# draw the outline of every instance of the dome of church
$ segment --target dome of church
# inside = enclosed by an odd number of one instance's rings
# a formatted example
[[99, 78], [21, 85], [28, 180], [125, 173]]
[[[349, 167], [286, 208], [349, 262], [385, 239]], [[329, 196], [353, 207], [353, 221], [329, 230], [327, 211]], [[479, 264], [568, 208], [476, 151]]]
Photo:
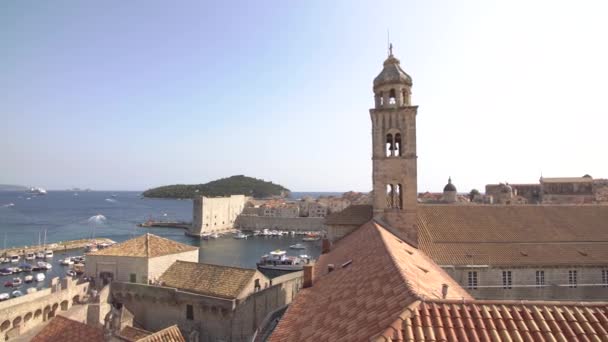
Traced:
[[455, 192], [457, 191], [456, 187], [452, 184], [451, 177], [450, 177], [447, 184], [446, 185], [443, 190], [445, 192], [451, 191]]
[[410, 76], [406, 73], [403, 70], [400, 66], [400, 61], [396, 58], [391, 53], [387, 59], [385, 60], [383, 69], [377, 77], [373, 81], [374, 88], [387, 84], [404, 84], [412, 87], [412, 80]]

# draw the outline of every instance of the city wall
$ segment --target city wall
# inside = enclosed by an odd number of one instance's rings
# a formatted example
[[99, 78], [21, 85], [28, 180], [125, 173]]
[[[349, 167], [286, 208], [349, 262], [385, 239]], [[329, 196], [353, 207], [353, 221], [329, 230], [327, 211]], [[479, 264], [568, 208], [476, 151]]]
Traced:
[[65, 278], [60, 281], [59, 278], [52, 278], [51, 287], [26, 295], [8, 300], [0, 303], [0, 335], [5, 340], [13, 340], [23, 333], [37, 325], [55, 316], [58, 311], [67, 311], [71, 306], [80, 302], [85, 296], [89, 287], [89, 283], [76, 284], [71, 278]]
[[276, 229], [294, 231], [319, 231], [324, 230], [324, 217], [268, 217], [248, 215], [239, 215], [237, 218], [235, 227], [239, 229], [248, 230]]

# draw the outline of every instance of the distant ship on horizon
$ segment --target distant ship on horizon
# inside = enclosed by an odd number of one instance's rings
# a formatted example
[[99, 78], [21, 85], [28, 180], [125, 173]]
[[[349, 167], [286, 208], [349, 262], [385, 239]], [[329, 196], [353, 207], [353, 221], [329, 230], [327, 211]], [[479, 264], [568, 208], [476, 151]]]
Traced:
[[28, 193], [36, 195], [46, 195], [47, 193], [48, 192], [44, 189], [40, 187], [31, 187], [28, 191]]

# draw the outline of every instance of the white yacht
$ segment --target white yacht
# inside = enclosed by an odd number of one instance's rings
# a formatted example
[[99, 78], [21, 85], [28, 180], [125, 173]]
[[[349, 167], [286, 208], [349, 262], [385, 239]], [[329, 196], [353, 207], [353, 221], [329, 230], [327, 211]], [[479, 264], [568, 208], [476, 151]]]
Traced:
[[35, 278], [37, 282], [41, 282], [45, 280], [45, 275], [42, 273], [37, 273], [35, 277]]
[[25, 255], [25, 260], [34, 260], [35, 258], [35, 253], [33, 252], [27, 252]]
[[234, 237], [236, 239], [247, 239], [248, 235], [244, 234], [241, 232], [237, 233]]
[[66, 258], [61, 260], [60, 263], [61, 265], [66, 266], [73, 265], [74, 263], [74, 261], [69, 257]]
[[38, 195], [46, 195], [47, 193], [48, 192], [44, 189], [40, 187], [31, 187], [28, 192], [31, 194]]
[[46, 259], [51, 258], [53, 258], [54, 255], [52, 250], [45, 250], [44, 254], [44, 258]]
[[48, 270], [52, 268], [52, 265], [50, 263], [42, 261], [37, 262], [37, 264], [39, 268]]
[[275, 250], [266, 255], [262, 256], [260, 261], [257, 264], [258, 269], [278, 270], [287, 271], [298, 271], [303, 269], [304, 264], [306, 264], [308, 260], [304, 260], [298, 257], [292, 256], [287, 256], [286, 251], [280, 250]]
[[10, 255], [9, 258], [11, 263], [18, 263], [20, 260], [20, 256], [15, 254], [16, 255]]

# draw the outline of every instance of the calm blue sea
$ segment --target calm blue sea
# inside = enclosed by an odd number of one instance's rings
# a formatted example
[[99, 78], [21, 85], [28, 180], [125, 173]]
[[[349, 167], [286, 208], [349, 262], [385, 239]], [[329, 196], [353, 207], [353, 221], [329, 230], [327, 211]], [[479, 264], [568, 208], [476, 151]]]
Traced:
[[[118, 242], [149, 232], [184, 243], [200, 247], [200, 261], [243, 267], [254, 267], [260, 256], [277, 248], [288, 249], [289, 245], [300, 242], [300, 237], [266, 238], [252, 237], [246, 240], [237, 240], [229, 236], [215, 240], [204, 241], [184, 235], [184, 231], [180, 229], [162, 228], [140, 228], [135, 225], [149, 219], [163, 220], [192, 221], [192, 200], [142, 199], [139, 192], [106, 192], [98, 191], [84, 192], [50, 191], [44, 196], [35, 196], [22, 192], [0, 192], [0, 246], [18, 246], [37, 244], [40, 235], [42, 240], [46, 231], [47, 242], [55, 242], [94, 237], [106, 237]], [[315, 257], [320, 254], [320, 242], [309, 243], [309, 248], [303, 252]], [[300, 198], [304, 196], [337, 195], [341, 193], [316, 193], [294, 192], [291, 197]]]

